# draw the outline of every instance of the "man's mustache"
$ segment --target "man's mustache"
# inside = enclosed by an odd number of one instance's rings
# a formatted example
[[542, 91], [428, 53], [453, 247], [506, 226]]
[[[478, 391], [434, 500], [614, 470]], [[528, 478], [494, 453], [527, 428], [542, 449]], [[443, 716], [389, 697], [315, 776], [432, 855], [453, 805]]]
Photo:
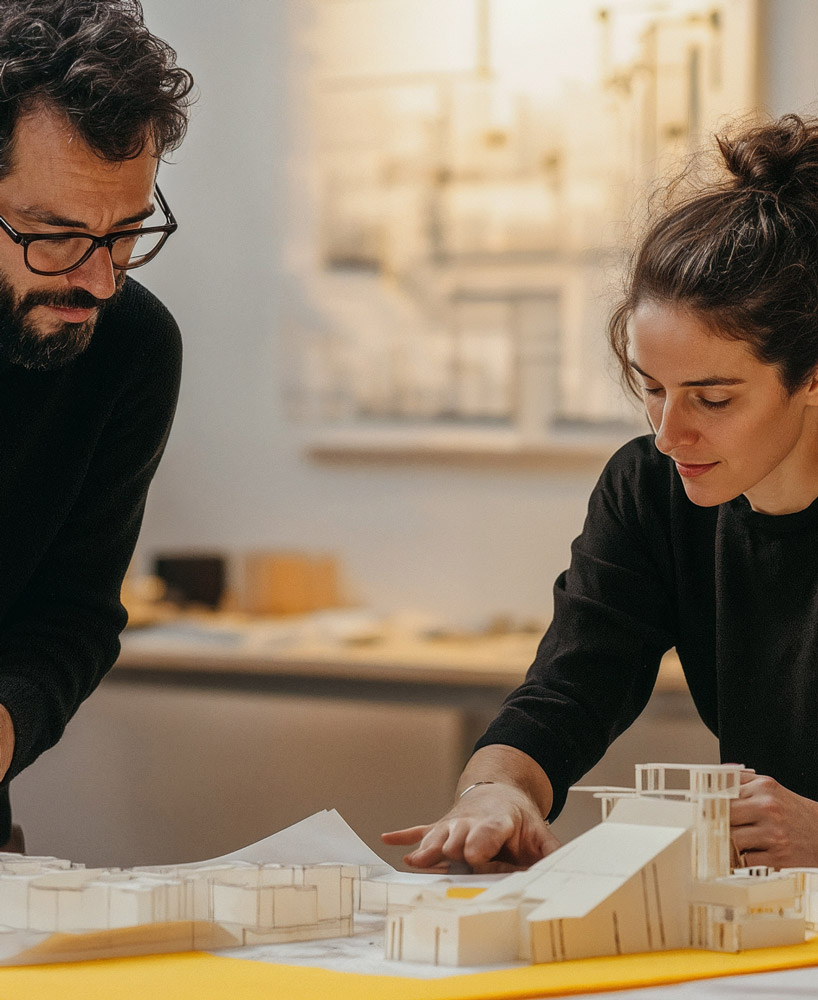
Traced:
[[59, 292], [33, 291], [23, 296], [18, 305], [18, 312], [22, 315], [41, 305], [47, 306], [78, 309], [87, 309], [100, 308], [110, 300], [98, 298], [83, 288], [74, 288]]

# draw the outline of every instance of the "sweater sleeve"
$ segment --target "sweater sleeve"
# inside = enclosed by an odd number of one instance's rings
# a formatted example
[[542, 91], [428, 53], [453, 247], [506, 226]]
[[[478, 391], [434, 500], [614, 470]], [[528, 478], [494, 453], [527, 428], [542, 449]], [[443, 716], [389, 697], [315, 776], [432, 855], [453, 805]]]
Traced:
[[165, 447], [177, 400], [181, 366], [181, 344], [178, 328], [166, 312], [165, 336], [154, 338], [155, 349], [141, 354], [134, 373], [119, 394], [97, 442], [81, 488], [63, 524], [0, 630], [0, 702], [7, 707], [15, 728], [15, 751], [5, 782], [14, 777], [59, 740], [69, 720], [114, 663], [119, 652], [119, 635], [128, 618], [120, 602], [121, 585], [136, 543], [149, 486]]
[[499, 714], [476, 745], [504, 744], [523, 751], [537, 761], [548, 776], [554, 790], [553, 819], [563, 808], [568, 788], [601, 759], [610, 743], [632, 723], [650, 698], [662, 654], [674, 644], [675, 617], [670, 548], [662, 514], [662, 469], [653, 456], [652, 438], [627, 444], [608, 464], [591, 497], [583, 532], [573, 543], [571, 567], [557, 579], [554, 590], [554, 617], [523, 683], [508, 696]]

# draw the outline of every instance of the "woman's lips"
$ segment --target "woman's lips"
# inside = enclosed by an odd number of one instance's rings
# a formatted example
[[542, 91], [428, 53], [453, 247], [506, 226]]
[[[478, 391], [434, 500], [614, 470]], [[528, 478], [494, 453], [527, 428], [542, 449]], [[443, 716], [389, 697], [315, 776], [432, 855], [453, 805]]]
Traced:
[[694, 478], [704, 474], [716, 466], [718, 462], [702, 464], [694, 464], [682, 463], [676, 460], [675, 465], [680, 475], [686, 478]]

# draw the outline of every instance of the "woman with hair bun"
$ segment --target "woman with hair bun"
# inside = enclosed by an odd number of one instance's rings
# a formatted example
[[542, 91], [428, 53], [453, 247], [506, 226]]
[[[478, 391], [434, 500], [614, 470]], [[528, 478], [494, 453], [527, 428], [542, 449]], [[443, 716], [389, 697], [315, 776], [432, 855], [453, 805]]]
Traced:
[[558, 846], [546, 823], [561, 811], [568, 788], [601, 758], [612, 741], [632, 723], [649, 700], [663, 653], [675, 645], [700, 717], [719, 739], [722, 761], [745, 764], [740, 798], [731, 805], [731, 838], [745, 865], [818, 866], [818, 121], [789, 116], [717, 140], [725, 176], [667, 209], [651, 225], [634, 260], [624, 299], [610, 320], [609, 337], [627, 386], [642, 398], [654, 432], [625, 444], [610, 460], [592, 495], [583, 532], [573, 544], [571, 567], [556, 580], [554, 618], [523, 684], [510, 694], [462, 773], [454, 806], [439, 822], [383, 835], [389, 844], [419, 845], [405, 857], [410, 866], [429, 867], [456, 860], [476, 867], [529, 865]]

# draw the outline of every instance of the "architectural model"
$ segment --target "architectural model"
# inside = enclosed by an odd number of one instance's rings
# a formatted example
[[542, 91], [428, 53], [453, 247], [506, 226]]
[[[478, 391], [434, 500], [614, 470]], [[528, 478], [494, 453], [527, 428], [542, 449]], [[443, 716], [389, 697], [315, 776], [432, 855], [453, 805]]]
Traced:
[[[818, 869], [776, 871], [766, 868], [731, 869], [729, 801], [738, 796], [742, 767], [734, 765], [701, 766], [637, 764], [635, 789], [593, 789], [603, 804], [603, 822], [524, 871], [500, 880], [479, 896], [468, 900], [424, 896], [413, 902], [389, 907], [386, 930], [386, 956], [391, 959], [457, 966], [525, 960], [531, 963], [691, 947], [726, 951], [803, 942], [807, 926], [815, 930], [818, 913]], [[672, 779], [681, 779], [681, 787], [670, 787]]]
[[526, 870], [499, 880], [473, 899], [448, 898], [455, 879], [398, 873], [382, 864], [366, 863], [271, 864], [254, 844], [242, 861], [232, 857], [194, 864], [123, 869], [86, 868], [61, 859], [0, 853], [0, 966], [267, 944], [281, 944], [353, 935], [355, 911], [386, 914], [386, 959], [470, 967], [521, 960], [534, 963], [602, 955], [692, 947], [729, 951], [804, 941], [805, 929], [818, 930], [818, 869], [742, 869], [730, 872], [729, 801], [738, 795], [741, 766], [637, 765], [635, 789], [590, 789], [602, 800], [603, 822]]

